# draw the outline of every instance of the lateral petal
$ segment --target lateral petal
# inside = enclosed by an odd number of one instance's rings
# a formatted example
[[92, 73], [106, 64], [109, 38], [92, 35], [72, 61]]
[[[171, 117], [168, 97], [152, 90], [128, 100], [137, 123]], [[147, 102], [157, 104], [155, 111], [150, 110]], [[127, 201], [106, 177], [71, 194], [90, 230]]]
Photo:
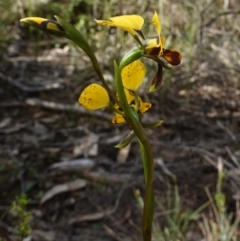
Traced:
[[109, 106], [109, 97], [107, 91], [101, 85], [97, 84], [91, 84], [84, 89], [79, 98], [79, 102], [82, 106], [88, 110], [94, 110]]

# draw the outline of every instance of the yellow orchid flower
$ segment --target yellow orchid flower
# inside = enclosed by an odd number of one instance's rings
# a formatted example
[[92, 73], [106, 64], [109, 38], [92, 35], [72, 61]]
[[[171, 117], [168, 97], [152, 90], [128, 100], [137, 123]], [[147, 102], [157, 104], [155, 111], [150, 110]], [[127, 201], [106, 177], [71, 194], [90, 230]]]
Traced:
[[[139, 114], [143, 114], [145, 112], [150, 108], [151, 108], [151, 103], [145, 102], [142, 101], [140, 97], [138, 97], [138, 106], [136, 105], [135, 100], [136, 97], [132, 94], [132, 92], [136, 92], [139, 87], [142, 83], [146, 73], [146, 69], [144, 65], [140, 60], [136, 60], [124, 68], [123, 69], [121, 73], [122, 81], [125, 88], [125, 94], [128, 102]], [[123, 123], [126, 121], [123, 115], [121, 115], [118, 113], [116, 113], [112, 120], [112, 123], [117, 124]], [[116, 103], [115, 107], [116, 109], [120, 109], [120, 108]]]
[[155, 28], [157, 33], [157, 37], [150, 39], [146, 42], [145, 48], [146, 54], [148, 50], [152, 48], [160, 47], [160, 52], [158, 53], [162, 55], [163, 51], [163, 48], [165, 39], [160, 37], [161, 31], [161, 25], [157, 12], [155, 11], [153, 16], [152, 18], [152, 22]]
[[155, 56], [162, 57], [167, 60], [167, 62], [171, 64], [172, 65], [176, 65], [180, 64], [182, 57], [180, 53], [174, 50], [166, 49], [164, 49], [165, 39], [166, 38], [161, 37], [161, 24], [158, 15], [155, 10], [152, 20], [152, 22], [155, 28], [157, 33], [157, 37], [151, 38], [147, 40], [146, 39], [145, 48], [145, 52], [147, 55], [151, 55]]
[[140, 34], [141, 37], [143, 37], [143, 41], [140, 42], [141, 46], [143, 46], [144, 50], [144, 53], [147, 55], [159, 57], [163, 57], [166, 61], [172, 65], [176, 65], [180, 64], [182, 57], [180, 53], [174, 50], [166, 49], [164, 49], [164, 46], [165, 40], [161, 35], [161, 25], [157, 12], [155, 11], [153, 16], [152, 18], [152, 22], [155, 28], [157, 33], [157, 37], [150, 38], [145, 40], [143, 35], [141, 31], [141, 29], [144, 23], [144, 19], [141, 16], [137, 15], [124, 15], [110, 18], [110, 21], [104, 20], [96, 20], [97, 24], [111, 26], [120, 28], [130, 33], [139, 42], [141, 40], [138, 38], [136, 38], [137, 34]]
[[[132, 93], [137, 91], [137, 90], [143, 81], [144, 77], [145, 77], [146, 69], [144, 65], [140, 60], [136, 60], [124, 68], [123, 69], [121, 74], [127, 100], [129, 104], [134, 109], [140, 114], [144, 113], [151, 107], [151, 103], [141, 101], [141, 98], [136, 95], [138, 99], [138, 103], [135, 103], [135, 97]], [[110, 101], [109, 96], [106, 90], [101, 85], [97, 84], [91, 84], [85, 88], [82, 92], [79, 98], [79, 102], [82, 106], [88, 110], [94, 110], [110, 106]], [[112, 120], [112, 123], [117, 124], [123, 123], [126, 121], [123, 112], [121, 115], [121, 109], [119, 105], [115, 104], [115, 108], [116, 112]]]

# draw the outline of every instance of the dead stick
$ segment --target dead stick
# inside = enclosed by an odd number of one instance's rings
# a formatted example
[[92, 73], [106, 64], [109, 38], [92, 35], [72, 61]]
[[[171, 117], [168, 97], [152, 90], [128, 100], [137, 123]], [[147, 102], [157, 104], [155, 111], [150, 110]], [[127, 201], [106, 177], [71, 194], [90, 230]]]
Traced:
[[111, 115], [104, 113], [100, 111], [95, 111], [93, 112], [85, 110], [84, 108], [77, 104], [73, 105], [53, 102], [42, 100], [35, 98], [29, 98], [25, 100], [26, 105], [43, 107], [44, 108], [59, 111], [75, 112], [80, 113], [86, 115], [88, 115], [103, 119], [110, 121], [111, 119]]

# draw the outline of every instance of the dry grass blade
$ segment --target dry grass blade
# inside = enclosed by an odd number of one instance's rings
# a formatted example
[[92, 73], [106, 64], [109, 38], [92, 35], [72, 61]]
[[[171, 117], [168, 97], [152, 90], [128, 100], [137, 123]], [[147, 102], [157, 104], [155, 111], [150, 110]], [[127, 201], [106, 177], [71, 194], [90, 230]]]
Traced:
[[57, 185], [53, 187], [44, 194], [40, 201], [41, 206], [43, 204], [50, 199], [59, 194], [66, 192], [74, 191], [85, 187], [87, 186], [87, 181], [83, 179], [77, 179], [75, 180], [70, 182]]
[[101, 219], [107, 216], [112, 214], [113, 212], [113, 210], [108, 210], [106, 211], [98, 212], [90, 214], [80, 216], [80, 217], [71, 218], [68, 222], [69, 224], [73, 224], [83, 222], [92, 221], [96, 221]]

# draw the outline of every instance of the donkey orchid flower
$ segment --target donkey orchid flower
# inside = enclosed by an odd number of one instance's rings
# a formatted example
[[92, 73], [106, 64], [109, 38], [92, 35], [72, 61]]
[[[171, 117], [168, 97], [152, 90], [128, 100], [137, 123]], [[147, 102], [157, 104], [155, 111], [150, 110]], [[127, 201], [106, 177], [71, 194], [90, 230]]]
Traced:
[[[145, 66], [144, 65], [140, 60], [136, 60], [124, 68], [123, 69], [121, 74], [123, 85], [125, 88], [125, 92], [127, 100], [129, 104], [134, 109], [140, 114], [142, 114], [151, 108], [151, 103], [145, 102], [144, 103], [138, 95], [137, 97], [137, 102], [139, 103], [136, 103], [136, 98], [133, 94], [133, 91], [135, 94], [137, 90], [142, 83], [145, 76], [146, 70]], [[124, 116], [119, 114], [120, 113], [116, 113], [112, 120], [112, 123], [117, 124], [123, 123], [126, 121], [125, 120]], [[116, 108], [119, 109], [119, 105], [115, 105]]]
[[[144, 37], [143, 32], [142, 34], [141, 29], [144, 23], [144, 19], [141, 16], [137, 15], [124, 15], [110, 18], [110, 21], [106, 20], [96, 20], [97, 24], [103, 25], [117, 27], [124, 30], [128, 32], [136, 38], [137, 34], [139, 34], [143, 39], [140, 43], [143, 48], [146, 55], [159, 57], [163, 57], [166, 61], [172, 65], [176, 65], [180, 64], [181, 60], [182, 57], [180, 53], [174, 50], [166, 49], [164, 49], [164, 44], [165, 40], [161, 35], [161, 25], [157, 12], [155, 11], [153, 16], [152, 18], [152, 22], [155, 28], [157, 33], [157, 37], [150, 38], [145, 40]], [[136, 39], [139, 40], [139, 38]]]
[[[139, 60], [137, 60], [132, 63], [124, 68], [123, 69], [121, 74], [127, 100], [130, 106], [135, 109], [138, 114], [141, 114], [147, 111], [151, 107], [151, 103], [143, 102], [140, 97], [136, 93], [136, 98], [134, 94], [142, 83], [145, 76], [146, 70], [144, 64]], [[104, 87], [98, 84], [91, 84], [85, 88], [81, 94], [79, 98], [79, 102], [82, 106], [88, 110], [94, 110], [110, 106], [110, 99], [108, 94]], [[122, 109], [118, 106], [120, 105], [115, 104], [115, 108], [116, 112], [112, 120], [112, 123], [117, 124], [123, 123], [126, 121], [124, 117], [124, 113], [120, 114]], [[137, 97], [137, 101], [135, 100]]]
[[166, 49], [164, 49], [165, 39], [166, 38], [161, 37], [161, 24], [157, 13], [155, 10], [152, 20], [152, 22], [156, 30], [157, 34], [157, 36], [153, 38], [146, 40], [145, 47], [145, 53], [146, 55], [162, 57], [169, 63], [172, 65], [176, 65], [180, 64], [181, 60], [182, 57], [180, 53], [174, 50]]

